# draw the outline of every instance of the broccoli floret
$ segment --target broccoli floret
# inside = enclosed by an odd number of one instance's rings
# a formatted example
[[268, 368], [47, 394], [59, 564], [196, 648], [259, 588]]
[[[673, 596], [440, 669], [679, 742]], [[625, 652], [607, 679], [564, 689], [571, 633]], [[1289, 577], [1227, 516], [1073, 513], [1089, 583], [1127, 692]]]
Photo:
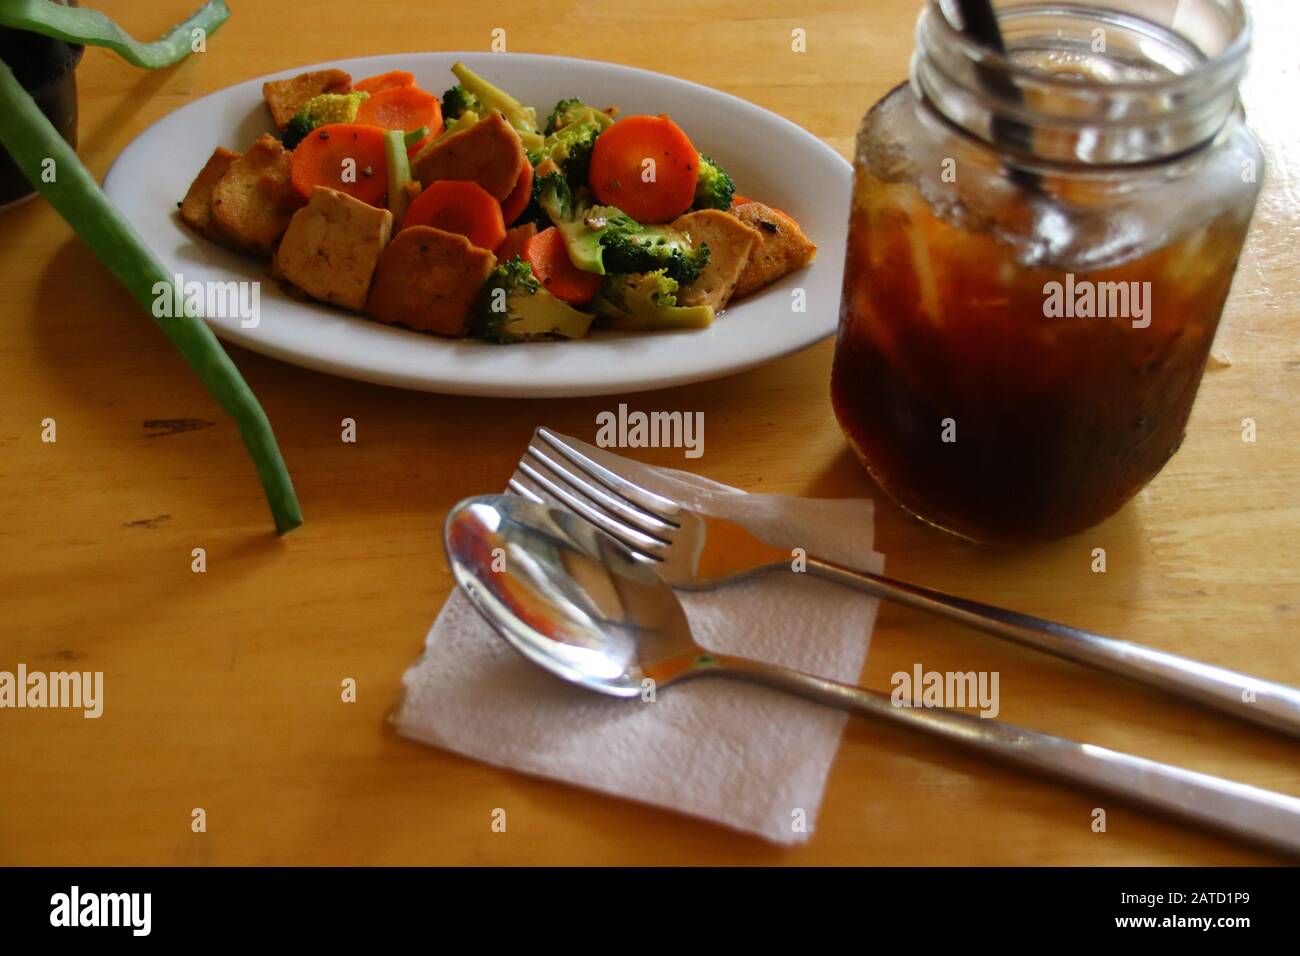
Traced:
[[586, 334], [595, 316], [570, 307], [543, 288], [528, 263], [518, 256], [497, 266], [489, 276], [476, 299], [472, 320], [474, 333], [487, 340], [502, 344], [557, 338], [583, 338]]
[[309, 99], [290, 120], [283, 133], [283, 144], [288, 149], [293, 149], [316, 128], [323, 125], [353, 122], [361, 103], [368, 98], [368, 93], [355, 91], [348, 93], [330, 93], [320, 94]]
[[593, 301], [596, 313], [609, 322], [611, 328], [623, 331], [648, 331], [701, 328], [709, 327], [714, 318], [714, 309], [707, 305], [685, 307], [677, 305], [676, 294], [680, 285], [662, 270], [649, 273], [613, 276], [604, 283]]
[[315, 124], [304, 113], [300, 112], [290, 119], [282, 134], [283, 145], [288, 149], [295, 149], [300, 142], [315, 128]]
[[535, 182], [535, 195], [539, 205], [563, 236], [571, 259], [577, 267], [596, 274], [619, 273], [636, 273], [666, 270], [669, 277], [685, 285], [695, 280], [709, 259], [708, 245], [693, 246], [689, 237], [667, 226], [649, 226], [641, 224], [616, 207], [591, 205], [577, 197], [563, 175], [552, 173]]
[[561, 129], [558, 133], [547, 137], [542, 156], [543, 160], [549, 158], [559, 166], [570, 186], [576, 189], [587, 184], [592, 154], [596, 140], [602, 131], [597, 125], [580, 125]]
[[[598, 274], [605, 274], [602, 253], [601, 239], [610, 227], [610, 217], [603, 215], [607, 207], [590, 207], [585, 200], [575, 199], [574, 194], [565, 177], [559, 173], [552, 173], [535, 180], [534, 194], [540, 207], [564, 238], [571, 259], [578, 268]], [[611, 213], [627, 218], [615, 208]]]
[[444, 121], [449, 122], [460, 117], [464, 112], [482, 113], [483, 109], [478, 99], [459, 84], [447, 90], [442, 96], [441, 105], [442, 114]]
[[700, 160], [693, 209], [715, 209], [726, 210], [730, 208], [735, 192], [735, 184], [729, 174], [708, 157], [701, 155]]
[[557, 172], [535, 178], [534, 194], [552, 219], [557, 222], [574, 218], [580, 204], [575, 201], [573, 191], [563, 176]]
[[[565, 100], [558, 104], [550, 120], [543, 146], [542, 159], [549, 158], [560, 166], [571, 186], [577, 188], [587, 184], [592, 152], [597, 137], [614, 122], [609, 115], [575, 100]], [[558, 126], [549, 125], [559, 119]]]
[[[518, 293], [531, 294], [540, 287], [540, 283], [533, 273], [530, 264], [518, 255], [509, 260], [498, 264], [486, 281], [480, 296], [480, 299], [494, 289], [502, 289], [507, 297]], [[499, 312], [503, 310], [493, 310]]]
[[608, 231], [602, 238], [605, 269], [610, 273], [641, 273], [664, 270], [670, 278], [683, 285], [691, 284], [709, 260], [708, 244], [694, 246], [686, 235], [669, 227], [643, 225], [633, 222], [634, 228], [619, 228]]
[[541, 148], [543, 138], [537, 126], [536, 112], [533, 108], [524, 106], [507, 93], [476, 74], [462, 63], [458, 62], [452, 66], [452, 71], [460, 82], [462, 90], [477, 100], [481, 108], [473, 111], [482, 116], [494, 109], [500, 111], [508, 122], [519, 134], [526, 150], [535, 150]]
[[602, 111], [590, 106], [577, 98], [567, 98], [557, 103], [547, 120], [544, 133], [548, 136], [567, 126], [597, 122], [603, 128], [613, 124], [614, 120], [610, 113], [617, 111], [612, 108], [608, 111]]
[[543, 132], [549, 136], [559, 128], [569, 124], [573, 119], [575, 113], [586, 105], [579, 98], [569, 98], [558, 101], [548, 118]]

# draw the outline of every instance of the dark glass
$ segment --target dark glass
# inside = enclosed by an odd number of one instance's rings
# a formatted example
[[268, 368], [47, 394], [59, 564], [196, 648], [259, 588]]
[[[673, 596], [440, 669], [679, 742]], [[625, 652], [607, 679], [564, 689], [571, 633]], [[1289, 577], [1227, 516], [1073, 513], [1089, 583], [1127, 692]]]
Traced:
[[[1243, 122], [1235, 91], [1244, 63], [1246, 25], [1237, 0], [1195, 0], [1210, 27], [1220, 15], [1221, 48], [1204, 50], [1161, 26], [1106, 20], [1107, 53], [1096, 54], [1088, 1], [1066, 6], [1001, 3], [1011, 61], [993, 65], [964, 47], [933, 1], [922, 16], [911, 82], [894, 89], [866, 115], [859, 131], [842, 303], [832, 383], [833, 406], [849, 442], [885, 491], [909, 512], [938, 527], [980, 542], [1017, 544], [1060, 537], [1092, 526], [1122, 507], [1166, 464], [1181, 442], [1246, 233], [1263, 172], [1261, 150]], [[985, 74], [1000, 67], [1022, 89], [1016, 102], [990, 91]]]
[[[83, 47], [23, 31], [0, 29], [0, 56], [63, 137], [75, 149], [77, 142], [77, 93], [75, 71], [83, 52]], [[31, 195], [35, 190], [14, 164], [7, 152], [0, 148], [0, 208]]]

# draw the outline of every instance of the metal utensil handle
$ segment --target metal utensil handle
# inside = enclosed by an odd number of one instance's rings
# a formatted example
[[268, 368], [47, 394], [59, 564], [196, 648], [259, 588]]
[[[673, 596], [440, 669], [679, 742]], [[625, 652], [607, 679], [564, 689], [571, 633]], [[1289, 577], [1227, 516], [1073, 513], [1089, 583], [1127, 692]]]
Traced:
[[1300, 736], [1300, 690], [1154, 649], [921, 587], [868, 572], [856, 570], [810, 556], [806, 567], [817, 576], [956, 621], [1036, 649], [1159, 688], [1232, 715], [1293, 736]]
[[1110, 793], [1125, 800], [1151, 807], [1296, 855], [1300, 855], [1300, 799], [1282, 794], [1104, 748], [954, 711], [937, 708], [895, 706], [886, 695], [785, 668], [722, 654], [713, 659], [716, 663], [697, 672], [739, 677], [842, 709], [897, 722], [1009, 762]]

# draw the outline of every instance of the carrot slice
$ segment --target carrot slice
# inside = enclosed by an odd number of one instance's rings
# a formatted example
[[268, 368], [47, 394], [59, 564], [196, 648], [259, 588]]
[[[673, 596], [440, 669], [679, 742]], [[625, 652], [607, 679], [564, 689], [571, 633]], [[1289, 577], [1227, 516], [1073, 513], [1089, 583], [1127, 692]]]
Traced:
[[666, 115], [657, 116], [637, 115], [621, 119], [608, 128], [596, 139], [590, 167], [590, 185], [601, 203], [616, 206], [638, 221], [649, 223], [668, 222], [687, 210], [692, 205], [698, 176], [699, 156], [686, 134]]
[[353, 124], [330, 124], [318, 128], [308, 135], [293, 152], [291, 174], [291, 180], [296, 192], [308, 199], [316, 186], [323, 186], [343, 192], [371, 205], [382, 207], [388, 187], [388, 178], [384, 131], [376, 127]]
[[507, 196], [501, 202], [503, 219], [506, 225], [510, 225], [523, 213], [531, 198], [534, 176], [533, 168], [530, 162], [525, 162], [515, 185]]
[[573, 305], [580, 305], [589, 302], [595, 295], [603, 280], [602, 276], [579, 269], [571, 261], [564, 239], [556, 228], [552, 226], [536, 234], [524, 244], [523, 258], [530, 264], [534, 273], [545, 288], [553, 295]]
[[405, 71], [390, 71], [354, 82], [352, 86], [353, 91], [366, 92], [372, 94], [388, 89], [415, 85], [415, 79], [412, 73]]
[[386, 130], [410, 131], [426, 125], [434, 135], [442, 130], [443, 125], [440, 102], [437, 97], [414, 86], [401, 86], [382, 90], [371, 95], [360, 104], [354, 122], [379, 127]]
[[419, 225], [424, 225], [465, 236], [474, 245], [490, 251], [496, 249], [505, 238], [506, 232], [500, 205], [494, 197], [476, 183], [468, 181], [439, 180], [432, 183], [411, 204], [403, 221], [402, 228]]

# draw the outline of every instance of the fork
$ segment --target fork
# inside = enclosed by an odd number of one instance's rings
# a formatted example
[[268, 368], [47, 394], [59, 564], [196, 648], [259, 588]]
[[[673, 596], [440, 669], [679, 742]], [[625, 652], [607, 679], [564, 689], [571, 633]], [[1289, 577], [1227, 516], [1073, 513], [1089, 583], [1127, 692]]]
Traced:
[[[509, 483], [509, 490], [528, 499], [570, 510], [617, 540], [639, 560], [654, 563], [658, 574], [672, 587], [701, 591], [762, 572], [795, 569], [796, 555], [762, 541], [737, 523], [702, 513], [660, 495], [620, 475], [570, 445], [548, 429], [539, 426]], [[1166, 691], [1288, 735], [1300, 736], [1300, 690], [1140, 645], [922, 587], [806, 554], [799, 557], [807, 573], [977, 628], [987, 633]]]

